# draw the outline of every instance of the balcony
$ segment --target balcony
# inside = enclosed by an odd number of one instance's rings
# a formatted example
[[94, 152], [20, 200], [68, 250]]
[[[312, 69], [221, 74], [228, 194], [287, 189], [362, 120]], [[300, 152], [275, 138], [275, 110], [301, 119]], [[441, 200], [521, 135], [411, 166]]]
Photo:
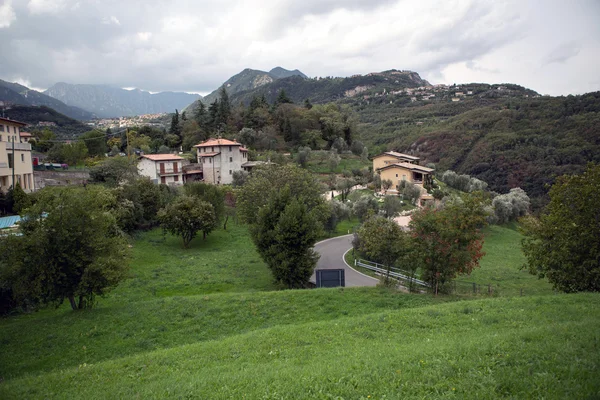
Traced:
[[163, 169], [158, 169], [156, 170], [157, 176], [177, 175], [181, 174], [182, 173], [181, 169], [177, 168], [165, 168]]
[[[14, 150], [23, 151], [31, 151], [31, 144], [27, 143], [19, 143], [15, 142], [14, 145]], [[4, 142], [7, 151], [12, 151], [13, 147], [13, 143], [11, 142]]]

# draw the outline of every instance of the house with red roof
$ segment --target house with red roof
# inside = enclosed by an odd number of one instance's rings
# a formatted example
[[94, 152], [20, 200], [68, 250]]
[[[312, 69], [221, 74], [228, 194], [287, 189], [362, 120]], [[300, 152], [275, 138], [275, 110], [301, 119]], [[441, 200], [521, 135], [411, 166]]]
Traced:
[[184, 183], [183, 174], [183, 158], [177, 155], [169, 154], [150, 154], [141, 156], [138, 165], [138, 170], [141, 175], [148, 177], [157, 183], [172, 185], [181, 185]]
[[218, 184], [231, 184], [233, 181], [233, 172], [248, 169], [248, 150], [239, 143], [231, 140], [218, 138], [218, 139], [211, 138], [206, 141], [194, 146], [197, 150], [197, 158], [198, 162], [202, 167], [204, 181], [209, 183]]

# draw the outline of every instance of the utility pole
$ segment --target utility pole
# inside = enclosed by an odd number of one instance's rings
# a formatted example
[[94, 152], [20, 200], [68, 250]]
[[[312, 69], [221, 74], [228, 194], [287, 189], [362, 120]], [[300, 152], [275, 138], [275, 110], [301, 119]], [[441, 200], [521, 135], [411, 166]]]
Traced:
[[128, 161], [130, 161], [130, 151], [129, 136], [129, 132], [128, 127], [126, 127], [126, 131], [127, 147], [127, 151]]
[[13, 135], [12, 144], [12, 187], [14, 190], [16, 186], [15, 183], [15, 166], [16, 162], [15, 155], [15, 138]]

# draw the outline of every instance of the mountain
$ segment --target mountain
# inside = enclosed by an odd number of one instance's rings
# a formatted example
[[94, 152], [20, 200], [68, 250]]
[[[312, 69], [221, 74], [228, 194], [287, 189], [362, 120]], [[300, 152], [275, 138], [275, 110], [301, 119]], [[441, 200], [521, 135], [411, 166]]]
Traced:
[[[251, 91], [262, 86], [267, 85], [282, 78], [297, 77], [305, 80], [307, 76], [298, 70], [289, 71], [281, 67], [277, 67], [268, 72], [247, 68], [225, 81], [222, 86], [225, 86], [228, 93], [231, 97], [241, 92]], [[219, 98], [219, 92], [220, 88], [218, 88], [200, 100], [207, 106]], [[192, 111], [197, 107], [198, 103], [196, 102], [187, 107]]]
[[90, 112], [74, 106], [70, 106], [54, 98], [16, 83], [12, 83], [0, 80], [0, 100], [10, 105], [44, 106], [49, 107], [71, 118], [79, 120], [89, 120], [95, 116]]
[[25, 130], [30, 131], [35, 130], [48, 129], [55, 133], [58, 138], [63, 139], [71, 139], [75, 138], [81, 134], [91, 130], [91, 127], [79, 121], [62, 114], [53, 109], [46, 106], [12, 105], [3, 109], [3, 115], [7, 118], [23, 122], [28, 124]]
[[294, 71], [287, 70], [281, 67], [276, 67], [269, 71], [270, 75], [275, 77], [279, 79], [284, 78], [286, 78], [292, 76], [299, 76], [303, 78], [308, 78], [307, 76], [297, 69], [293, 70]]
[[173, 112], [184, 108], [202, 96], [181, 92], [164, 92], [153, 94], [139, 89], [127, 90], [107, 85], [77, 84], [69, 84], [60, 82], [47, 89], [44, 93], [69, 105], [77, 105], [94, 113], [99, 117], [106, 118]]
[[430, 86], [429, 82], [421, 78], [418, 73], [410, 71], [389, 70], [381, 72], [370, 73], [365, 75], [355, 75], [347, 77], [303, 78], [299, 76], [292, 76], [279, 79], [251, 90], [230, 94], [230, 100], [234, 103], [240, 103], [248, 104], [254, 96], [265, 96], [268, 102], [273, 103], [281, 90], [285, 90], [286, 96], [296, 103], [300, 103], [307, 99], [314, 103], [325, 103], [347, 98], [358, 96], [372, 95], [379, 92], [386, 93], [396, 92], [408, 88], [414, 88], [426, 86]]

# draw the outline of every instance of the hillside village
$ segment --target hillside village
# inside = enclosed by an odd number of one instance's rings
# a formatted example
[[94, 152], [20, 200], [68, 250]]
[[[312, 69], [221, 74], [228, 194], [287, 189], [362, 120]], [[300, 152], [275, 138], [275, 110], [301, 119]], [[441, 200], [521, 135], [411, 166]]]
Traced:
[[[600, 176], [595, 128], [600, 107], [600, 93], [553, 99], [513, 84], [432, 85], [411, 71], [389, 71], [346, 78], [308, 78], [275, 69], [267, 72], [246, 69], [205, 99], [173, 113], [97, 119], [73, 124], [84, 133], [57, 136], [65, 117], [38, 122], [45, 109], [12, 108], [32, 122], [0, 117], [0, 350], [7, 361], [0, 364], [0, 398], [167, 398], [171, 397], [242, 398], [351, 398], [438, 398], [555, 397], [576, 398], [597, 393], [595, 336], [600, 324], [597, 291], [593, 245], [600, 233], [595, 217]], [[312, 97], [304, 90], [320, 84]]]

